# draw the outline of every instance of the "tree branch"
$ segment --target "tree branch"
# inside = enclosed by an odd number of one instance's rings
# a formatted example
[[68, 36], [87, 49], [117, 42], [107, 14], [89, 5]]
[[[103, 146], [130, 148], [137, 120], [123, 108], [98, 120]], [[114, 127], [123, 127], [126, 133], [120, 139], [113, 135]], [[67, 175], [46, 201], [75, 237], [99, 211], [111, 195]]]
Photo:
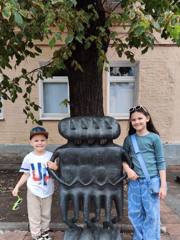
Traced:
[[[32, 71], [28, 72], [25, 74], [20, 75], [18, 78], [20, 79], [27, 76], [32, 74], [41, 69], [43, 69], [43, 68], [48, 66], [51, 65], [52, 61], [47, 64], [34, 69]], [[16, 78], [15, 77], [15, 79], [16, 79]], [[14, 79], [13, 78], [13, 80], [14, 80]]]
[[102, 0], [102, 5], [104, 5], [107, 1], [108, 0], [104, 0], [103, 2]]
[[113, 13], [121, 4], [121, 0], [120, 2], [116, 4], [114, 8], [112, 10]]

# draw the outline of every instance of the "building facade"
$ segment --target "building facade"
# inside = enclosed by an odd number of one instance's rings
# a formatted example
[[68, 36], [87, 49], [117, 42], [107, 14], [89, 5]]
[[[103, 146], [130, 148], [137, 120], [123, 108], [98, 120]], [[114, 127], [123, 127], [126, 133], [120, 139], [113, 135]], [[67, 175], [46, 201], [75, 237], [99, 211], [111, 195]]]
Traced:
[[[178, 152], [180, 152], [180, 126], [178, 116], [180, 116], [180, 99], [179, 95], [180, 89], [180, 49], [174, 44], [170, 42], [159, 40], [153, 50], [149, 50], [145, 55], [141, 55], [140, 51], [136, 51], [135, 59], [135, 63], [131, 63], [125, 58], [119, 58], [114, 50], [110, 46], [108, 50], [107, 55], [110, 64], [104, 67], [108, 69], [103, 71], [103, 85], [104, 107], [105, 115], [113, 116], [118, 120], [121, 126], [121, 136], [115, 141], [121, 145], [127, 133], [128, 121], [128, 112], [129, 108], [135, 105], [140, 104], [144, 105], [151, 113], [155, 126], [159, 131], [163, 142], [165, 146], [166, 155], [170, 164], [178, 164]], [[54, 76], [54, 78], [41, 80], [33, 90], [32, 97], [41, 107], [40, 111], [36, 113], [36, 116], [43, 121], [43, 125], [49, 132], [49, 145], [62, 145], [66, 141], [58, 134], [58, 121], [63, 118], [69, 116], [69, 108], [63, 104], [63, 101], [69, 97], [68, 88], [68, 80], [67, 76]], [[22, 111], [24, 104], [22, 96], [19, 96], [16, 102], [12, 103], [8, 101], [3, 101], [3, 106], [0, 110], [0, 140], [1, 156], [0, 161], [3, 161], [3, 156], [8, 156], [8, 152], [11, 152], [10, 148], [14, 147], [12, 154], [16, 154], [15, 149], [20, 147], [23, 156], [23, 146], [29, 145], [29, 131], [34, 125], [29, 121], [26, 125], [25, 121], [26, 117]], [[23, 66], [29, 70], [36, 68], [47, 62], [52, 54], [47, 44], [46, 43], [39, 45], [43, 50], [42, 55], [35, 59], [28, 59], [24, 61]], [[18, 70], [11, 72], [12, 76], [18, 74]], [[5, 150], [5, 155], [2, 154]]]

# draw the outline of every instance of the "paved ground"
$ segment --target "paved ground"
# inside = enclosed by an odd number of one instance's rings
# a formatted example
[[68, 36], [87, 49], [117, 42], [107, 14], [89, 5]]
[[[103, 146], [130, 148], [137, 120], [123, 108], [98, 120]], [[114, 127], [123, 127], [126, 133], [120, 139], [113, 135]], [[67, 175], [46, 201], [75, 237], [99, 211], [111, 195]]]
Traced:
[[[19, 211], [12, 214], [12, 211], [8, 211], [7, 207], [12, 205], [12, 197], [10, 196], [10, 192], [12, 188], [12, 183], [14, 184], [13, 180], [9, 176], [9, 180], [7, 184], [6, 190], [3, 184], [3, 181], [0, 182], [0, 240], [30, 240], [31, 238], [29, 233], [27, 230], [28, 226], [27, 221], [27, 216], [25, 212], [25, 207], [21, 208]], [[161, 220], [163, 227], [161, 228], [167, 232], [162, 234], [161, 240], [180, 240], [180, 183], [176, 183], [174, 180], [177, 175], [180, 176], [180, 166], [175, 166], [173, 167], [169, 167], [167, 172], [168, 188], [168, 196], [165, 201], [161, 201]], [[63, 225], [58, 225], [59, 219], [58, 217], [54, 217], [56, 221], [51, 224], [52, 230], [51, 234], [55, 240], [63, 240], [63, 232], [59, 230]], [[130, 229], [125, 227], [126, 232], [123, 237], [123, 240], [128, 240], [132, 239], [131, 233], [126, 230]], [[53, 209], [57, 216], [59, 215], [56, 206], [54, 206]], [[3, 208], [6, 207], [6, 209]]]
[[169, 167], [167, 172], [168, 190], [168, 195], [166, 199], [166, 200], [161, 203], [161, 220], [163, 224], [166, 228], [170, 240], [180, 240], [180, 183], [177, 183], [173, 180], [177, 177], [175, 176], [180, 176], [180, 166], [176, 166], [172, 167]]

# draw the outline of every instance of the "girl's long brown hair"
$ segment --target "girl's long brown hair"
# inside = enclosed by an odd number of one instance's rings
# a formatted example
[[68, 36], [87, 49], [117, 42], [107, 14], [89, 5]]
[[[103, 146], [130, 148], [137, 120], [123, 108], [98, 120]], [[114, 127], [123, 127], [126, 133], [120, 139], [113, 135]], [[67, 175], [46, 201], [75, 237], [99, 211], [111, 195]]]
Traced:
[[158, 131], [156, 129], [154, 125], [151, 117], [150, 114], [144, 106], [138, 106], [137, 110], [135, 106], [134, 108], [131, 112], [130, 110], [129, 123], [129, 127], [128, 134], [131, 135], [137, 132], [136, 131], [132, 126], [131, 121], [131, 115], [135, 112], [139, 112], [143, 114], [144, 116], [149, 117], [149, 121], [147, 123], [147, 129], [149, 132], [153, 132], [159, 135], [160, 135]]

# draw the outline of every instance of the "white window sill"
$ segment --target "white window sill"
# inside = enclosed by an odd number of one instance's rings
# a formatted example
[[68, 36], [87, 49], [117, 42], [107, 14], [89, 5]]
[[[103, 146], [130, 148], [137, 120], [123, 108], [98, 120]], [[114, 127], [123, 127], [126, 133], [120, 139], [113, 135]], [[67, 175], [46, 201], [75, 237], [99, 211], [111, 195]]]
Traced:
[[56, 114], [44, 114], [40, 116], [40, 120], [44, 120], [42, 121], [47, 120], [60, 120], [67, 117], [70, 117], [70, 114], [60, 114], [62, 115]]
[[109, 113], [108, 116], [110, 116], [116, 119], [117, 120], [128, 120], [129, 118], [129, 114], [117, 115], [119, 114], [113, 114]]

